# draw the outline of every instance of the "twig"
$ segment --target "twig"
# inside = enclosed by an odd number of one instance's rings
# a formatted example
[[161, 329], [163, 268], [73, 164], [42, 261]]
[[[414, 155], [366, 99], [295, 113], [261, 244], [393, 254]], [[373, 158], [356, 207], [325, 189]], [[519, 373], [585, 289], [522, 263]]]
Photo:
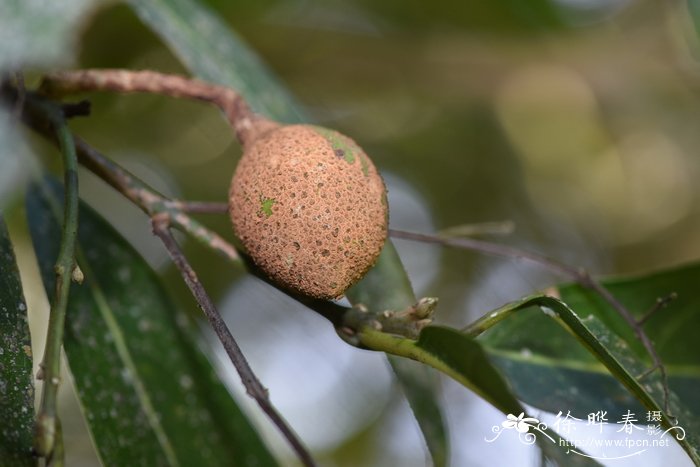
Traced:
[[43, 108], [53, 127], [63, 157], [65, 190], [62, 235], [59, 253], [55, 266], [56, 279], [54, 297], [51, 305], [46, 342], [45, 352], [41, 368], [41, 376], [44, 381], [40, 407], [36, 422], [35, 447], [38, 455], [47, 458], [47, 462], [53, 465], [62, 465], [62, 441], [56, 406], [58, 389], [60, 382], [60, 361], [64, 327], [71, 280], [82, 281], [82, 276], [75, 259], [75, 248], [78, 225], [78, 188], [77, 159], [73, 137], [66, 125], [61, 111], [56, 106], [46, 103]]
[[125, 93], [133, 93], [140, 92], [160, 94], [176, 98], [185, 98], [203, 101], [213, 104], [220, 108], [225, 115], [242, 145], [251, 140], [258, 132], [266, 130], [278, 124], [254, 114], [240, 94], [230, 88], [180, 76], [148, 71], [135, 71], [115, 69], [95, 69], [93, 70], [67, 71], [55, 73], [45, 76], [39, 91], [45, 94], [54, 97], [89, 91], [107, 91]]
[[667, 307], [671, 302], [677, 298], [677, 293], [673, 292], [665, 297], [659, 297], [651, 308], [638, 319], [637, 320], [638, 325], [642, 326], [655, 314], [659, 311]]
[[251, 369], [242, 352], [206, 291], [178, 245], [169, 228], [170, 218], [165, 214], [157, 216], [152, 219], [153, 231], [163, 242], [171, 258], [179, 270], [185, 282], [195, 298], [200, 308], [204, 313], [225, 349], [229, 357], [239, 374], [248, 394], [253, 398], [273, 422], [288, 441], [304, 465], [313, 467], [316, 463], [296, 435], [270, 402], [267, 389], [263, 386]]
[[640, 382], [655, 371], [657, 367], [652, 366], [644, 371], [640, 374], [634, 377]]
[[489, 222], [466, 224], [454, 226], [440, 231], [438, 236], [445, 237], [470, 237], [482, 235], [509, 235], [513, 233], [515, 229], [515, 223], [512, 221], [497, 221], [493, 222]]
[[584, 287], [594, 291], [624, 318], [653, 361], [652, 370], [658, 369], [662, 382], [664, 397], [664, 411], [669, 412], [669, 393], [667, 372], [660, 357], [653, 344], [630, 311], [606, 288], [599, 282], [594, 279], [584, 270], [563, 264], [546, 256], [512, 247], [486, 241], [468, 238], [444, 238], [439, 236], [389, 229], [389, 235], [396, 238], [471, 250], [498, 256], [526, 260], [540, 265], [557, 274], [569, 277]]
[[171, 207], [180, 211], [188, 213], [213, 214], [223, 214], [228, 212], [228, 204], [224, 203], [216, 202], [185, 201], [180, 200], [173, 200], [169, 202]]

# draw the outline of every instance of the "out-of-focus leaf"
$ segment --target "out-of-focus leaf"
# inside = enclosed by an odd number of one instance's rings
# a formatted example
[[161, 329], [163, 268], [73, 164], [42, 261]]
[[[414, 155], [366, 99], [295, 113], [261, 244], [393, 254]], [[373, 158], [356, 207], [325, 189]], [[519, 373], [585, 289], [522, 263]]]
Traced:
[[80, 31], [80, 21], [100, 0], [3, 0], [0, 5], [0, 72], [25, 68], [36, 68], [45, 69], [67, 64], [71, 60], [76, 49], [75, 42]]
[[[46, 69], [69, 64], [74, 55], [81, 21], [102, 0], [2, 0], [0, 6], [0, 78], [5, 78], [4, 73], [23, 70], [23, 68]], [[0, 108], [0, 183], [0, 209], [4, 205], [6, 200], [26, 178], [31, 159], [11, 114], [13, 109]]]
[[700, 0], [687, 0], [688, 8], [693, 24], [698, 35], [700, 35]]
[[[127, 0], [140, 18], [162, 37], [165, 42], [192, 72], [195, 76], [235, 88], [241, 92], [251, 106], [268, 117], [287, 122], [302, 120], [309, 123], [310, 118], [306, 117], [281, 84], [275, 80], [251, 49], [244, 43], [217, 17], [199, 3], [191, 0], [155, 0], [147, 2]], [[390, 362], [419, 423], [436, 466], [445, 465], [448, 457], [446, 427], [437, 400], [435, 377], [430, 370], [414, 363], [390, 357]], [[398, 309], [415, 303], [415, 297], [403, 267], [389, 240], [378, 262], [368, 275], [348, 293], [349, 299], [355, 303], [360, 302], [373, 309]]]
[[27, 168], [32, 160], [30, 152], [25, 144], [17, 127], [17, 122], [13, 120], [11, 113], [5, 107], [0, 106], [0, 145], [0, 210], [5, 205], [6, 201], [16, 190], [26, 177]]
[[33, 466], [38, 464], [32, 454], [34, 417], [34, 391], [32, 371], [32, 357], [30, 333], [27, 318], [27, 308], [23, 295], [21, 283], [11, 243], [4, 223], [0, 215], [0, 412], [2, 419], [0, 426], [0, 466], [15, 467]]
[[[414, 33], [424, 28], [446, 27], [471, 31], [505, 32], [510, 33], [541, 32], [561, 29], [565, 24], [561, 11], [562, 3], [549, 0], [535, 0], [524, 2], [517, 0], [503, 0], [496, 2], [466, 1], [458, 2], [438, 2], [427, 4], [418, 0], [409, 1], [403, 0], [385, 0], [380, 2], [368, 0], [359, 0], [359, 4], [376, 14], [380, 14], [383, 20], [397, 28], [405, 27]], [[589, 10], [594, 8], [590, 5], [586, 5]]]
[[[86, 278], [82, 285], [73, 285], [70, 292], [64, 347], [85, 417], [102, 460], [106, 465], [249, 465], [264, 466], [277, 464], [217, 377], [207, 358], [196, 346], [196, 330], [186, 316], [171, 303], [152, 270], [119, 234], [93, 211], [81, 203], [78, 262]], [[57, 185], [45, 182], [34, 187], [27, 198], [27, 209], [32, 237], [47, 291], [53, 289], [54, 275], [52, 265], [59, 249], [60, 207], [56, 201], [63, 195]]]
[[146, 24], [163, 39], [165, 43], [191, 72], [202, 79], [231, 87], [242, 94], [254, 110], [272, 118], [288, 123], [298, 122], [304, 119], [300, 112], [300, 108], [250, 47], [241, 40], [220, 18], [199, 2], [191, 0], [125, 0]]
[[[488, 331], [483, 339], [496, 364], [506, 373], [515, 386], [516, 393], [528, 404], [553, 412], [570, 410], [573, 416], [586, 419], [587, 414], [603, 410], [616, 417], [629, 411], [656, 411], [665, 414], [663, 424], [667, 429], [676, 422], [686, 430], [686, 438], [678, 441], [697, 464], [700, 460], [697, 453], [699, 428], [696, 414], [671, 390], [669, 394], [669, 410], [665, 408], [665, 394], [658, 370], [639, 379], [651, 365], [633, 351], [633, 347], [604, 324], [598, 313], [609, 314], [606, 318], [611, 322], [617, 321], [613, 310], [599, 298], [577, 286], [566, 286], [560, 291], [575, 302], [575, 311], [560, 300], [545, 296], [532, 296], [502, 308], [490, 316], [510, 316]], [[667, 275], [662, 273], [645, 279], [626, 281], [627, 286], [652, 288], [666, 284]], [[692, 365], [685, 365], [679, 370], [692, 373], [697, 372]], [[671, 379], [677, 369], [667, 362]], [[525, 310], [540, 306], [546, 313]], [[577, 346], [571, 334], [582, 344]], [[612, 291], [619, 287], [611, 286]]]

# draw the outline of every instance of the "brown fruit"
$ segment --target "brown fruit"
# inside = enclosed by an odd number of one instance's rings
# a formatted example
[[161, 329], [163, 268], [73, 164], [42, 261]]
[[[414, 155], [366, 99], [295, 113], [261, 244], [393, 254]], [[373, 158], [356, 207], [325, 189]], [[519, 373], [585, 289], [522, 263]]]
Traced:
[[330, 299], [340, 297], [346, 289], [361, 278], [377, 259], [387, 236], [388, 210], [384, 183], [373, 163], [353, 140], [333, 130], [310, 125], [291, 125], [277, 127], [246, 144], [243, 156], [236, 169], [230, 190], [229, 207], [234, 229], [256, 265], [281, 286], [312, 297]]

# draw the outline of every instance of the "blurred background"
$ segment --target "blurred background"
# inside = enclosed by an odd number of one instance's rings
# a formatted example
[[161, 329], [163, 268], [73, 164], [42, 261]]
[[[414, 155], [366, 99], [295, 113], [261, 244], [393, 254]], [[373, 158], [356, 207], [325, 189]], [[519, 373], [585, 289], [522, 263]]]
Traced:
[[[516, 231], [498, 240], [547, 254], [599, 274], [626, 274], [667, 267], [700, 258], [700, 183], [700, 130], [700, 48], [684, 2], [624, 0], [381, 1], [360, 0], [231, 2], [212, 0], [208, 2], [252, 47], [318, 122], [352, 136], [370, 154], [388, 184], [392, 227], [427, 232], [467, 223], [513, 221]], [[185, 249], [275, 403], [325, 466], [425, 466], [425, 450], [417, 428], [383, 357], [346, 346], [326, 321], [188, 240]], [[92, 95], [93, 116], [71, 122], [75, 132], [166, 194], [182, 199], [224, 201], [240, 150], [219, 112], [199, 104], [152, 96]], [[437, 321], [460, 327], [491, 309], [560, 280], [533, 266], [396, 240], [417, 294], [440, 297]], [[117, 67], [185, 73], [180, 64], [125, 6], [107, 3], [84, 25], [76, 68]], [[452, 465], [535, 465], [537, 453], [516, 442], [510, 446], [482, 441], [504, 417], [452, 381], [443, 380], [442, 396], [452, 433]], [[193, 314], [196, 308], [142, 214], [89, 173], [82, 172], [82, 197], [104, 214], [164, 276], [168, 290]], [[68, 385], [62, 405], [69, 466], [92, 466], [98, 463]], [[221, 355], [220, 369], [285, 463], [293, 461], [284, 444], [242, 392], [237, 376]], [[33, 335], [43, 336], [45, 297], [36, 281], [25, 290], [33, 316]], [[29, 242], [16, 232], [24, 275], [36, 277]], [[226, 236], [231, 236], [227, 216], [209, 216], [201, 219]], [[659, 465], [670, 451], [658, 450], [634, 465]], [[216, 341], [203, 330], [203, 339]]]

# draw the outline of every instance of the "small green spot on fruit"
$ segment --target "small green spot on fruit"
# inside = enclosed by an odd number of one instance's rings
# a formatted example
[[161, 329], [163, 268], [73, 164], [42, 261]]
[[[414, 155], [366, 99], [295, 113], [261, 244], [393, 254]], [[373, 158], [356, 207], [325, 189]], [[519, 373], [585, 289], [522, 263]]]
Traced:
[[363, 174], [366, 178], [369, 174], [369, 162], [367, 156], [361, 153], [360, 157], [361, 169], [363, 173]]
[[359, 147], [350, 140], [342, 135], [332, 130], [317, 126], [313, 126], [314, 130], [326, 139], [330, 144], [336, 157], [344, 159], [347, 163], [352, 164], [355, 160], [355, 155], [359, 153], [360, 151]]
[[261, 201], [261, 206], [260, 210], [266, 217], [270, 217], [273, 213], [272, 208], [273, 206], [276, 202], [276, 200], [271, 198], [262, 198]]

